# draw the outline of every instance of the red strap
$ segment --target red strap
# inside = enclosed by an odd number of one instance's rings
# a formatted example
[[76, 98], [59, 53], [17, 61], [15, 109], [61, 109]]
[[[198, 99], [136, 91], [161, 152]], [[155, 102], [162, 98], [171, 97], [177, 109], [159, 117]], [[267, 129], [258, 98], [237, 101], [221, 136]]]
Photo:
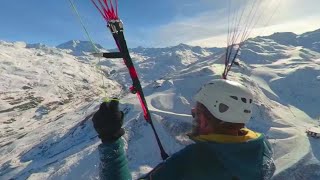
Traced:
[[[95, 1], [95, 0], [91, 0], [95, 6], [96, 7], [107, 22], [108, 24], [112, 20], [119, 20], [118, 15], [118, 11], [117, 0], [96, 0], [97, 1], [98, 1], [100, 5], [100, 9], [99, 7]], [[151, 125], [153, 131], [158, 144], [161, 152], [161, 156], [164, 161], [168, 156], [166, 152], [164, 150], [161, 143], [157, 133], [152, 122], [151, 117], [147, 108], [147, 105], [145, 101], [144, 97], [141, 96], [141, 92], [143, 94], [140, 84], [139, 90], [142, 92], [138, 91], [136, 92], [142, 108], [144, 115], [145, 120]], [[129, 66], [131, 67], [128, 67], [130, 75], [131, 76], [133, 80], [138, 80], [138, 76], [136, 71], [134, 67], [130, 65]], [[116, 43], [120, 52], [122, 52], [121, 47], [120, 49], [119, 43], [117, 38], [115, 38]], [[116, 6], [115, 5], [116, 10], [114, 10], [114, 6], [112, 5], [112, 1], [114, 1]], [[108, 1], [110, 3], [110, 7], [108, 3]], [[124, 61], [126, 61], [125, 58]]]
[[[118, 18], [118, 4], [117, 6], [118, 1], [116, 0], [115, 1], [115, 10], [112, 1], [113, 0], [91, 0], [92, 2], [99, 11], [104, 18], [107, 22], [111, 20], [117, 20]], [[99, 5], [98, 5], [96, 1], [98, 1]]]
[[128, 68], [129, 70], [129, 72], [132, 78], [137, 79], [138, 77], [137, 73], [134, 67], [133, 66]]
[[150, 121], [147, 111], [147, 108], [142, 99], [141, 96], [140, 92], [138, 90], [137, 95], [137, 96], [140, 102], [144, 115], [145, 120], [148, 122]]

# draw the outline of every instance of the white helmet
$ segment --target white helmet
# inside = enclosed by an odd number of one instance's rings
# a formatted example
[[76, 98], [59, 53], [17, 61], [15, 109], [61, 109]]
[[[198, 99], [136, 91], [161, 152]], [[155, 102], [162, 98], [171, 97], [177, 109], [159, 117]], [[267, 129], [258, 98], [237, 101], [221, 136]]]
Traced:
[[211, 113], [215, 117], [225, 122], [236, 123], [247, 123], [251, 117], [253, 96], [249, 90], [244, 86], [237, 82], [232, 81], [228, 80], [218, 79], [220, 80], [215, 80], [203, 86], [195, 96], [195, 100], [204, 105]]

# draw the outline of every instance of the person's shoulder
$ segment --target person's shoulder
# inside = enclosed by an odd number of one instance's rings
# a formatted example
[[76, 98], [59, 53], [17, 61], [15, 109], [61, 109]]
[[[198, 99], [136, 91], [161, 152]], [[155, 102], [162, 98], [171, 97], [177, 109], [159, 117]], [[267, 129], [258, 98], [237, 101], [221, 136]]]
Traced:
[[209, 153], [213, 150], [212, 149], [208, 143], [204, 142], [196, 142], [198, 143], [194, 143], [187, 146], [178, 152], [180, 154], [192, 157], [196, 155], [198, 156], [196, 157], [198, 157], [205, 154]]

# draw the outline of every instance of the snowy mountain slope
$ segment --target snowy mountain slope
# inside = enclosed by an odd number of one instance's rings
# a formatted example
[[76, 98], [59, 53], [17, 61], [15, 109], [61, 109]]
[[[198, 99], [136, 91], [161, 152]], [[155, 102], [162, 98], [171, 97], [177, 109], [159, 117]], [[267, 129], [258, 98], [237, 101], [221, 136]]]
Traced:
[[281, 59], [273, 63], [261, 66], [262, 65], [251, 65], [255, 67], [252, 76], [257, 79], [263, 79], [264, 82], [266, 82], [264, 89], [265, 93], [269, 94], [269, 98], [277, 101], [285, 105], [289, 104], [294, 106], [300, 109], [306, 113], [312, 118], [316, 119], [316, 118], [320, 117], [320, 111], [316, 107], [320, 105], [320, 102], [317, 97], [319, 96], [320, 88], [320, 82], [317, 78], [320, 73], [320, 65], [318, 59], [316, 59], [320, 57], [320, 54], [315, 52], [309, 53], [312, 56], [305, 54], [311, 50], [306, 50], [299, 47], [297, 48], [291, 48], [291, 50], [285, 51], [288, 53], [289, 57], [285, 59]]
[[270, 39], [261, 38], [257, 38], [248, 40], [244, 45], [241, 51], [241, 53], [239, 59], [244, 61], [249, 64], [268, 64], [276, 61], [280, 59], [284, 59], [288, 58], [288, 56], [287, 51], [291, 49], [291, 48], [292, 47], [279, 44], [276, 42]]
[[[1, 131], [0, 136], [0, 179], [8, 179], [18, 177], [21, 179], [25, 179], [31, 175], [35, 176], [39, 170], [41, 171], [53, 164], [64, 165], [63, 159], [68, 156], [70, 149], [80, 148], [72, 151], [76, 153], [81, 149], [88, 146], [92, 141], [85, 141], [83, 137], [94, 137], [97, 135], [90, 130], [86, 135], [81, 129], [89, 128], [86, 123], [91, 116], [92, 108], [96, 108], [97, 100], [102, 93], [102, 77], [95, 68], [89, 65], [78, 62], [76, 58], [54, 48], [48, 48], [38, 47], [38, 49], [31, 48], [22, 42], [12, 43], [0, 42], [0, 69], [1, 73], [0, 80], [0, 127]], [[111, 96], [120, 92], [120, 86], [115, 82], [104, 78], [107, 93]]]
[[[49, 97], [59, 99], [59, 92], [61, 97], [59, 103], [68, 97], [68, 92], [77, 97], [45, 114], [43, 110], [36, 107], [17, 113], [18, 106], [13, 111], [0, 113], [1, 120], [5, 117], [12, 114], [18, 114], [16, 121], [0, 124], [2, 134], [1, 142], [8, 142], [1, 145], [0, 168], [0, 179], [97, 179], [98, 158], [97, 149], [99, 141], [90, 121], [93, 112], [97, 110], [100, 101], [94, 100], [102, 90], [96, 88], [101, 86], [101, 78], [90, 65], [90, 60], [98, 61], [91, 57], [74, 57], [58, 49], [52, 48], [35, 47], [39, 49], [26, 49], [23, 44], [15, 44], [2, 42], [0, 49], [1, 75], [4, 71], [7, 77], [14, 71], [17, 75], [13, 78], [4, 78], [0, 87], [6, 92], [14, 87], [20, 92], [38, 90], [44, 100], [40, 104], [44, 102]], [[249, 87], [256, 97], [254, 101], [254, 113], [248, 127], [266, 134], [274, 149], [277, 169], [275, 179], [319, 179], [320, 159], [319, 140], [307, 137], [304, 130], [317, 124], [315, 120], [319, 115], [319, 101], [314, 97], [319, 97], [320, 57], [319, 53], [311, 49], [278, 42], [264, 37], [259, 37], [248, 42], [245, 49], [252, 54], [246, 55], [246, 50], [242, 51], [240, 59], [240, 67], [235, 66], [230, 74], [229, 78], [240, 82]], [[153, 49], [142, 48], [138, 51], [131, 51], [142, 79], [145, 83], [144, 90], [154, 123], [166, 151], [171, 154], [191, 143], [185, 135], [191, 128], [190, 108], [195, 104], [192, 98], [201, 85], [215, 78], [220, 78], [223, 68], [222, 62], [223, 52], [215, 51], [211, 52], [205, 49], [189, 50], [184, 44], [179, 47], [173, 50], [171, 54], [163, 49], [151, 48]], [[147, 172], [161, 161], [159, 151], [150, 127], [144, 120], [139, 103], [135, 95], [129, 94], [121, 99], [121, 108], [125, 113], [125, 139], [130, 168], [134, 179]], [[131, 84], [121, 60], [103, 60], [102, 67], [105, 73], [123, 84]], [[51, 73], [54, 80], [38, 80], [50, 78], [44, 73], [36, 78], [28, 68], [41, 72], [51, 67], [46, 63], [41, 67], [41, 63], [49, 61], [55, 63]], [[21, 83], [28, 76], [38, 81], [40, 85], [24, 90]], [[82, 79], [90, 74], [92, 79], [88, 81], [98, 92], [91, 96], [92, 89], [88, 90], [79, 88], [83, 86]], [[120, 93], [120, 86], [113, 82], [106, 82], [111, 85], [107, 91], [116, 95]], [[0, 107], [7, 110], [13, 107], [6, 100], [1, 100]], [[69, 78], [71, 73], [78, 74], [83, 73], [82, 77]], [[24, 70], [15, 71], [20, 62], [25, 62], [19, 68]], [[85, 95], [89, 95], [92, 100], [85, 101]], [[42, 88], [44, 81], [49, 88]], [[177, 52], [181, 52], [181, 56], [175, 58]], [[289, 38], [279, 36], [283, 41]], [[51, 90], [57, 86], [63, 89]], [[39, 120], [37, 114], [43, 114]], [[68, 74], [60, 73], [66, 70]], [[11, 61], [4, 61], [8, 57]], [[32, 101], [39, 102], [28, 97]], [[24, 123], [28, 119], [30, 123]], [[15, 61], [11, 59], [20, 59]]]
[[320, 29], [310, 32], [308, 32], [304, 33], [297, 37], [298, 41], [298, 43], [304, 47], [308, 48], [315, 51], [320, 52]]
[[297, 37], [298, 35], [294, 33], [290, 32], [283, 32], [279, 33], [275, 33], [269, 36], [263, 38], [266, 38], [274, 41], [280, 44], [294, 46], [298, 46], [299, 44], [298, 39], [297, 41]]
[[[132, 58], [135, 63], [135, 66], [141, 78], [143, 84], [148, 84], [154, 80], [159, 78], [170, 72], [177, 71], [201, 59], [208, 59], [214, 54], [222, 51], [222, 48], [202, 48], [198, 46], [191, 46], [184, 44], [178, 44], [180, 45], [164, 48], [146, 48], [140, 47], [129, 49]], [[118, 80], [121, 84], [128, 85], [127, 80], [131, 78], [128, 75], [127, 70], [124, 64], [122, 59], [107, 59], [101, 58], [98, 64], [102, 66], [105, 70], [106, 74], [111, 75], [113, 78]], [[80, 47], [87, 47], [89, 42], [80, 42], [75, 46], [69, 47], [72, 41], [56, 46], [62, 49], [68, 49], [72, 50], [73, 54], [77, 54], [84, 51], [89, 52], [94, 52], [91, 47], [87, 49]], [[110, 51], [115, 52], [118, 50], [107, 50]], [[158, 73], [152, 73], [156, 69]], [[68, 46], [63, 44], [69, 44]], [[102, 52], [106, 52], [104, 49]]]
[[317, 52], [320, 52], [320, 29], [317, 29], [317, 30], [309, 32], [304, 33], [300, 35], [297, 35], [293, 33], [289, 32], [275, 33], [269, 36], [261, 37], [263, 38], [272, 40], [280, 44], [288, 46], [301, 46]]
[[[138, 72], [143, 84], [147, 84], [153, 82], [153, 81], [162, 77], [169, 73], [177, 71], [187, 67], [197, 61], [202, 60], [208, 59], [217, 53], [221, 53], [223, 49], [219, 48], [207, 48], [195, 47], [183, 44], [179, 44], [179, 45], [171, 47], [165, 48], [136, 48], [130, 49], [131, 54], [136, 66]], [[120, 69], [116, 73], [114, 78], [121, 80], [122, 84], [126, 84], [126, 81], [129, 77], [126, 69]], [[109, 60], [104, 60], [100, 65], [106, 65], [102, 63]], [[155, 69], [158, 73], [153, 73]]]

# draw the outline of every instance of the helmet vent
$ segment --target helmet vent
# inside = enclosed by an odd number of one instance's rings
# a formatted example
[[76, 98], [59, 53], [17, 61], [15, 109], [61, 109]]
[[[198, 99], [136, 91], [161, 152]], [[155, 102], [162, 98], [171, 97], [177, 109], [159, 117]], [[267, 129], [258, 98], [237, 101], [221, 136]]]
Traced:
[[233, 99], [238, 100], [238, 97], [234, 96], [229, 96]]
[[222, 103], [220, 103], [219, 106], [219, 112], [222, 113], [226, 112], [229, 108], [230, 107]]
[[250, 99], [250, 105], [252, 103], [252, 99]]
[[251, 113], [251, 111], [249, 110], [244, 110], [244, 113]]
[[245, 98], [241, 98], [242, 102], [247, 103], [247, 99]]

